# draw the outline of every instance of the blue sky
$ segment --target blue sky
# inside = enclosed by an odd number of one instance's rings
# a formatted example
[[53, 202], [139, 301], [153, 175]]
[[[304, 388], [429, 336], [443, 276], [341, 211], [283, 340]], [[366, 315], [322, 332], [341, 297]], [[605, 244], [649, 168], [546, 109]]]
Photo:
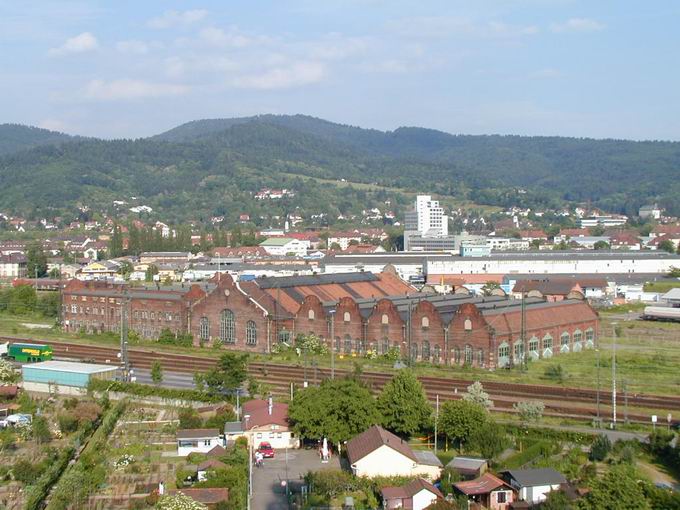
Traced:
[[343, 123], [388, 130], [405, 125], [435, 128], [454, 133], [479, 134], [559, 135], [610, 138], [680, 140], [680, 67], [676, 64], [680, 47], [680, 3], [667, 1], [484, 0], [466, 1], [335, 0], [215, 1], [21, 1], [0, 0], [0, 122], [17, 122], [86, 135], [106, 137], [136, 137], [154, 134], [189, 120], [271, 113], [304, 113]]

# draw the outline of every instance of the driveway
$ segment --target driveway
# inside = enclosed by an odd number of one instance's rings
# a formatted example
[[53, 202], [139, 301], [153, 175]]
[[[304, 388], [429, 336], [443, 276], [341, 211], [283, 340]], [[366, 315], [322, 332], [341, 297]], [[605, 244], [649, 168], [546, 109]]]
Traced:
[[328, 463], [322, 464], [316, 450], [288, 450], [286, 463], [286, 450], [276, 450], [275, 459], [264, 459], [263, 466], [259, 468], [253, 467], [253, 493], [251, 504], [251, 510], [288, 510], [285, 490], [281, 485], [281, 481], [288, 479], [290, 485], [294, 490], [299, 487], [302, 477], [308, 472], [323, 469], [340, 469], [340, 463], [338, 457], [332, 457]]

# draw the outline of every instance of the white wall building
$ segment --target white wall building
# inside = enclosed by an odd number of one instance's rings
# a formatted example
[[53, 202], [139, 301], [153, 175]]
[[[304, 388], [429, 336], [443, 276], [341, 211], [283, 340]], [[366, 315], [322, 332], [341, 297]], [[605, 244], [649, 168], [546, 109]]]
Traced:
[[562, 485], [567, 483], [566, 478], [559, 472], [551, 468], [535, 468], [533, 469], [525, 469], [511, 470], [506, 473], [508, 482], [518, 493], [519, 499], [532, 504], [542, 503], [547, 498], [547, 494], [554, 490], [559, 490]]
[[310, 241], [283, 237], [274, 237], [263, 241], [260, 245], [269, 255], [278, 256], [284, 256], [291, 255], [299, 257], [305, 256], [310, 246]]
[[191, 453], [207, 453], [216, 446], [224, 446], [219, 429], [184, 429], [178, 430], [176, 435], [177, 441], [177, 455], [183, 457], [187, 456]]

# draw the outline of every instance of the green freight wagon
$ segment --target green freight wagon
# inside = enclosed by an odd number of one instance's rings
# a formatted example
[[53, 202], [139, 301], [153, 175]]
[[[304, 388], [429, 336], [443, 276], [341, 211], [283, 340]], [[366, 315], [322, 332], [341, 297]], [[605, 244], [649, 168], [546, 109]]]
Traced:
[[39, 362], [51, 360], [53, 355], [53, 350], [51, 346], [39, 344], [11, 343], [8, 348], [7, 357], [19, 362]]

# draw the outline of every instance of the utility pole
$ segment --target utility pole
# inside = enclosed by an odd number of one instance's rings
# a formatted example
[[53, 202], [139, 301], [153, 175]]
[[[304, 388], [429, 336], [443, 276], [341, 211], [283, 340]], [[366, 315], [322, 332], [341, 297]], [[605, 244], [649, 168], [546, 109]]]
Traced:
[[600, 400], [600, 350], [596, 348], [597, 360], [597, 391], [596, 395], [597, 409], [597, 424], [598, 428], [601, 427], [601, 423]]
[[128, 382], [130, 381], [130, 369], [128, 351], [127, 349], [128, 345], [128, 308], [130, 300], [129, 291], [125, 289], [123, 298], [121, 301], [121, 307], [120, 311], [121, 315], [120, 340], [121, 362], [123, 371], [123, 381]]
[[612, 365], [612, 399], [613, 421], [613, 427], [616, 428], [617, 416], [617, 407], [616, 398], [617, 394], [616, 383], [616, 346], [617, 334], [616, 329], [617, 323], [612, 323], [613, 333], [613, 342]]
[[334, 309], [329, 311], [331, 319], [330, 329], [331, 331], [331, 347], [331, 379], [334, 380], [335, 376], [335, 344], [334, 323], [334, 319], [336, 310]]
[[438, 438], [438, 425], [439, 403], [439, 396], [437, 393], [436, 398], [435, 416], [434, 433], [434, 452], [435, 456], [437, 454]]

